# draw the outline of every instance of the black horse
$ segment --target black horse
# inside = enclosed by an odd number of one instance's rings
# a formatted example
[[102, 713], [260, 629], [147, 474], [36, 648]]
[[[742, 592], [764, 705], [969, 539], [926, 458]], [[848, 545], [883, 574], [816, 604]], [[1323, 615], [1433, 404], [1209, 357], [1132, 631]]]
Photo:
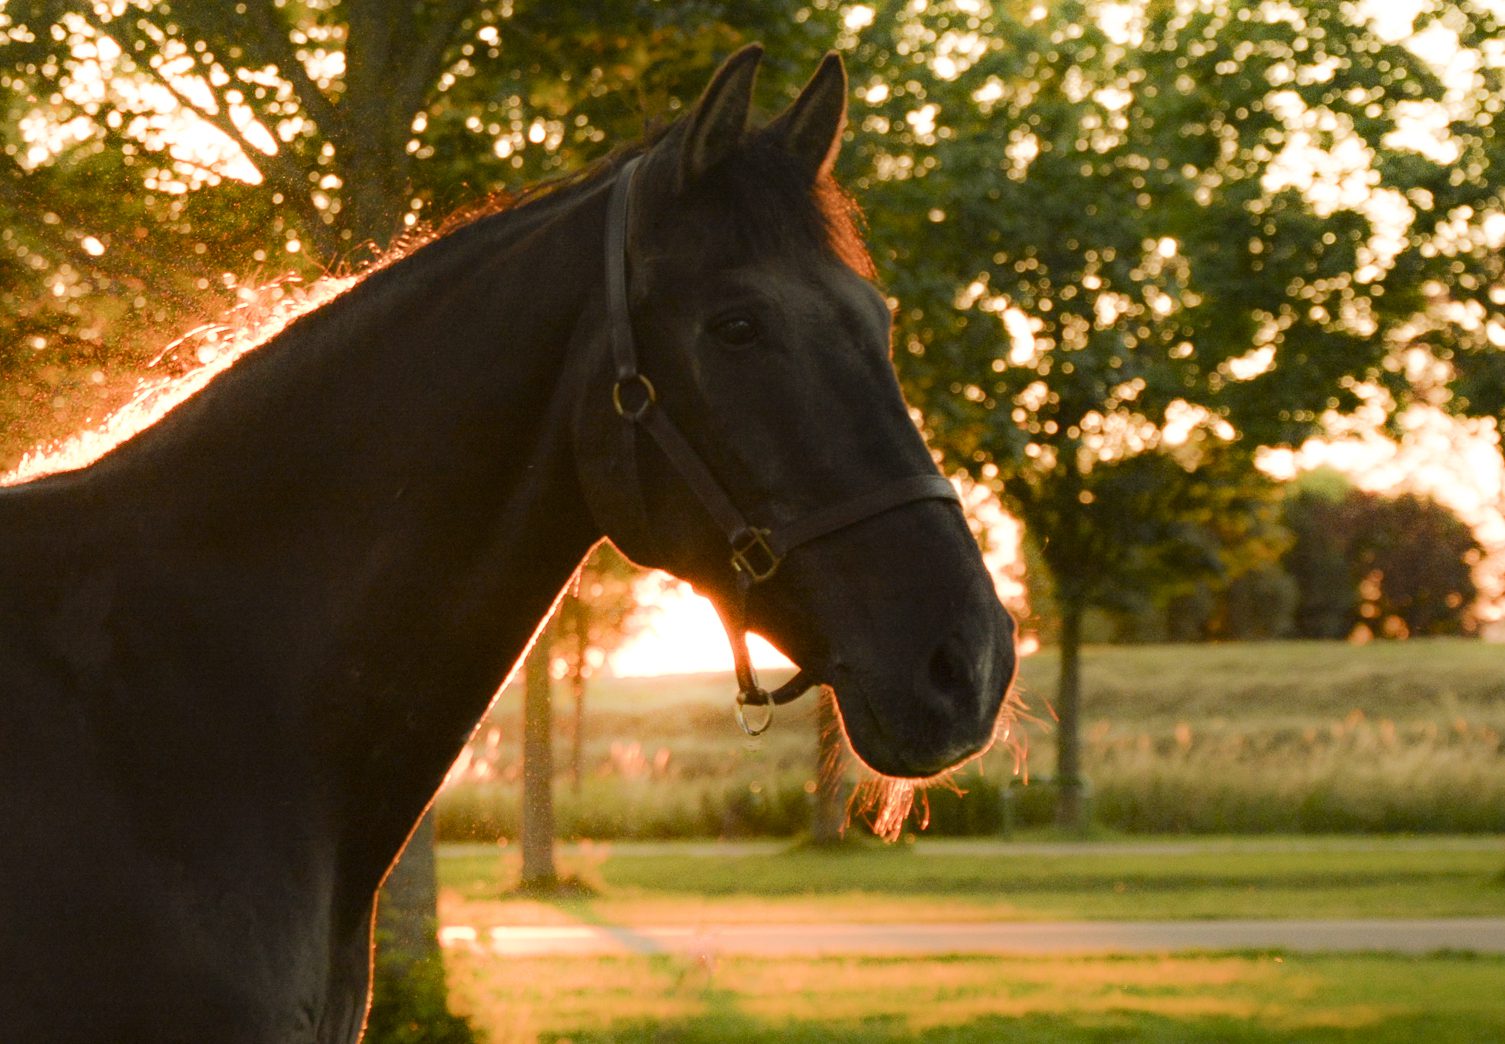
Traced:
[[0, 1040], [23, 1042], [352, 1042], [367, 1005], [373, 894], [444, 774], [584, 554], [606, 535], [634, 559], [684, 577], [784, 649], [810, 679], [833, 685], [853, 749], [878, 772], [915, 779], [939, 772], [987, 746], [1014, 669], [1013, 635], [958, 506], [945, 498], [889, 365], [889, 307], [871, 284], [849, 211], [829, 172], [845, 115], [846, 75], [833, 55], [789, 110], [756, 132], [745, 126], [759, 50], [749, 47], [724, 64], [693, 111], [655, 141], [435, 239], [289, 326], [155, 424], [88, 467], [0, 490]]

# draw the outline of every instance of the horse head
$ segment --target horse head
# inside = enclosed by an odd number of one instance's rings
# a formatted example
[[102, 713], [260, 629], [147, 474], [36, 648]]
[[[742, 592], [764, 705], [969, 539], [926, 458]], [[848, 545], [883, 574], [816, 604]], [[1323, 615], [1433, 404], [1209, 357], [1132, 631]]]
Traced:
[[[866, 764], [884, 775], [915, 779], [936, 774], [987, 748], [1015, 669], [1014, 624], [999, 601], [971, 533], [901, 395], [890, 355], [891, 304], [875, 286], [850, 203], [831, 175], [846, 115], [847, 81], [840, 58], [829, 55], [791, 107], [759, 129], [747, 125], [760, 48], [748, 47], [726, 60], [692, 111], [639, 155], [614, 188], [617, 243], [607, 244], [607, 284], [600, 321], [576, 410], [576, 452], [584, 492], [599, 525], [629, 557], [687, 579], [728, 617], [762, 632], [812, 679], [833, 687], [849, 742]], [[609, 288], [617, 264], [618, 304]]]

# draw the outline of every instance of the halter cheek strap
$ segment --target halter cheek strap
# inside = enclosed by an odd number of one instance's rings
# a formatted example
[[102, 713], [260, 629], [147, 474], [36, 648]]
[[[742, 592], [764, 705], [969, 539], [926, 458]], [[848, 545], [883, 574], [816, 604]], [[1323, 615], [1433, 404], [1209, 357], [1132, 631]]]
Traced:
[[[899, 478], [789, 522], [762, 527], [751, 524], [657, 400], [657, 391], [649, 378], [639, 372], [628, 304], [626, 261], [631, 194], [641, 157], [630, 159], [611, 189], [605, 238], [608, 329], [615, 374], [611, 395], [614, 410], [626, 423], [625, 433], [630, 440], [634, 429], [646, 430], [726, 537], [738, 593], [733, 605], [721, 614], [731, 644], [738, 687], [737, 720], [746, 733], [757, 736], [771, 724], [772, 706], [794, 700], [818, 682], [802, 669], [788, 683], [771, 692], [759, 686], [747, 646], [747, 602], [751, 589], [774, 575], [787, 554], [796, 547], [902, 505], [929, 499], [960, 501], [950, 482], [936, 472]], [[750, 721], [748, 707], [761, 708], [762, 714]]]

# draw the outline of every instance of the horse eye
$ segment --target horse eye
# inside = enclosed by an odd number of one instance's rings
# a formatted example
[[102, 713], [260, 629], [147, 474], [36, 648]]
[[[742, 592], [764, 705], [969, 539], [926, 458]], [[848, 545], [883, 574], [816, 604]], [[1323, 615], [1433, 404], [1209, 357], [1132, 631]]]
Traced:
[[732, 317], [715, 323], [710, 330], [723, 343], [733, 347], [749, 347], [758, 340], [759, 332], [755, 323], [745, 317]]

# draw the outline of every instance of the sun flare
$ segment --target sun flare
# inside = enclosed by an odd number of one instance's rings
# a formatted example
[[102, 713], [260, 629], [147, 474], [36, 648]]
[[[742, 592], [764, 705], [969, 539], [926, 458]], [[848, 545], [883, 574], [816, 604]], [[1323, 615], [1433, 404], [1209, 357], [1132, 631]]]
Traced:
[[[176, 338], [159, 352], [128, 402], [101, 420], [63, 439], [28, 451], [11, 471], [0, 474], [0, 485], [14, 485], [47, 475], [83, 468], [149, 427], [193, 395], [250, 350], [265, 343], [296, 318], [329, 302], [356, 282], [356, 278], [328, 276], [308, 283], [294, 277], [285, 277], [255, 289], [245, 288], [238, 305], [217, 322], [200, 326]], [[176, 360], [188, 359], [186, 366]]]
[[[731, 670], [732, 658], [726, 633], [712, 604], [686, 584], [660, 575], [645, 579], [638, 587], [638, 596], [651, 601], [652, 611], [645, 627], [626, 641], [609, 659], [610, 672], [617, 677], [641, 677]], [[791, 668], [790, 661], [758, 634], [749, 634], [749, 649], [754, 667], [760, 669]]]

